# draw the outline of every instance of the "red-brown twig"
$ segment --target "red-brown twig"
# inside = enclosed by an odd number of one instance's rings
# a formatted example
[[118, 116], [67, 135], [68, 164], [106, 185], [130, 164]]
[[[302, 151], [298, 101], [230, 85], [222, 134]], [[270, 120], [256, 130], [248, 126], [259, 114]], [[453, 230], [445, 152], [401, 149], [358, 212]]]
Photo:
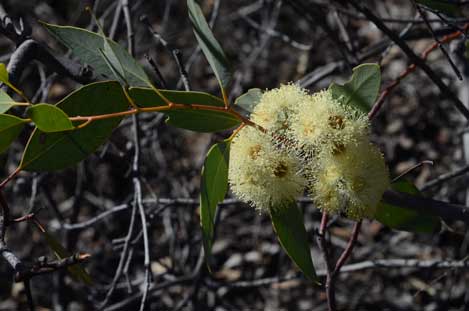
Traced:
[[[142, 112], [163, 112], [171, 110], [195, 110], [210, 111], [223, 112], [230, 115], [239, 120], [241, 124], [252, 126], [265, 133], [268, 132], [263, 127], [253, 122], [236, 111], [231, 107], [219, 107], [200, 104], [182, 104], [169, 102], [169, 105], [152, 107], [140, 107], [134, 108], [124, 111], [99, 115], [79, 116], [69, 117], [69, 121], [81, 121], [85, 122], [76, 128], [80, 129], [88, 125], [95, 121], [136, 115]], [[0, 182], [0, 190], [5, 187], [8, 183], [18, 175], [24, 167], [20, 166], [6, 178], [6, 179]], [[24, 119], [27, 121], [32, 121], [29, 119]]]
[[[407, 67], [408, 68], [404, 71], [382, 91], [378, 99], [368, 115], [370, 119], [374, 118], [382, 107], [386, 98], [401, 81], [410, 74], [415, 71], [417, 67], [416, 64], [412, 64]], [[430, 54], [435, 50], [442, 44], [448, 43], [454, 40], [462, 35], [469, 30], [469, 23], [464, 25], [462, 31], [456, 31], [450, 34], [443, 37], [439, 42], [435, 42], [426, 49], [424, 51], [421, 55], [421, 60], [426, 60]]]
[[26, 222], [32, 220], [35, 216], [35, 214], [33, 213], [29, 213], [31, 214], [27, 214], [23, 216], [16, 218], [10, 221], [13, 223]]
[[344, 251], [341, 255], [336, 263], [336, 265], [332, 274], [334, 278], [338, 273], [339, 273], [341, 268], [345, 263], [350, 256], [353, 249], [356, 243], [361, 227], [362, 222], [361, 220], [357, 222], [356, 222], [353, 228], [352, 234]]
[[332, 265], [330, 255], [327, 247], [326, 236], [328, 217], [327, 213], [323, 212], [320, 227], [318, 231], [318, 243], [321, 251], [323, 255], [324, 260], [326, 264], [326, 283], [325, 285], [328, 308], [329, 311], [333, 311], [337, 310], [336, 302], [335, 297], [335, 282], [336, 278], [339, 273], [341, 268], [345, 263], [350, 256], [356, 243], [360, 230], [362, 221], [358, 221], [354, 226], [351, 236], [345, 249], [337, 261], [334, 268]]
[[326, 236], [327, 228], [328, 216], [326, 212], [323, 212], [319, 230], [318, 231], [318, 239], [317, 237], [319, 247], [322, 253], [326, 266], [326, 282], [325, 286], [328, 306], [329, 311], [336, 311], [335, 291], [333, 279], [333, 269], [329, 252], [327, 246]]
[[7, 183], [11, 181], [21, 170], [21, 167], [18, 167], [14, 172], [10, 174], [7, 178], [0, 183], [0, 190], [4, 187], [5, 187]]

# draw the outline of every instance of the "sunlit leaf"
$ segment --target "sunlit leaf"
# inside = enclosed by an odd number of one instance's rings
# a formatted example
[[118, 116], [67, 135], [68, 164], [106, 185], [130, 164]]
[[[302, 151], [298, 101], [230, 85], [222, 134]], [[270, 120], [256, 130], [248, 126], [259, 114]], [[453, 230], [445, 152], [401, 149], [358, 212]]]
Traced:
[[351, 79], [343, 85], [340, 85], [335, 83], [331, 84], [329, 89], [332, 93], [332, 96], [345, 105], [349, 105], [362, 111], [368, 113], [376, 100], [378, 95], [381, 83], [381, 74], [379, 65], [375, 64], [361, 64], [353, 69], [353, 73]]
[[235, 100], [234, 107], [239, 109], [244, 116], [249, 117], [249, 116], [260, 101], [262, 96], [262, 92], [261, 89], [257, 88], [252, 88], [254, 89], [250, 89], [245, 93], [240, 96]]
[[0, 113], [4, 113], [8, 111], [12, 106], [14, 106], [15, 101], [5, 92], [2, 90], [0, 90]]
[[213, 70], [222, 89], [225, 89], [228, 85], [231, 79], [231, 71], [229, 63], [222, 48], [214, 36], [207, 22], [199, 5], [193, 0], [187, 0], [187, 4], [189, 12], [189, 17], [192, 23], [194, 33], [199, 44], [212, 69]]
[[44, 132], [58, 132], [70, 130], [74, 129], [73, 125], [66, 113], [59, 108], [53, 105], [47, 104], [37, 104], [30, 107], [27, 111], [28, 115], [39, 129]]
[[[34, 131], [25, 149], [20, 167], [25, 170], [34, 171], [47, 171], [60, 170], [72, 166], [81, 161], [94, 152], [100, 146], [107, 141], [113, 130], [120, 122], [123, 117], [117, 117], [113, 118], [95, 121], [83, 128], [65, 132], [47, 133], [37, 129]], [[127, 101], [119, 83], [110, 81], [94, 83], [87, 85], [75, 91], [58, 103], [57, 107], [61, 109], [71, 117], [76, 116], [91, 116], [121, 112], [128, 109]]]

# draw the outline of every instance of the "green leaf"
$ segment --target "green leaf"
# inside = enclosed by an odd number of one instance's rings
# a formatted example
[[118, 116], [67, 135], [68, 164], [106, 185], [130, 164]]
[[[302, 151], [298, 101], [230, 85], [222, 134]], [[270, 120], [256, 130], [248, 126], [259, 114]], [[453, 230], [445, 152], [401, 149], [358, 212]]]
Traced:
[[12, 115], [4, 114], [0, 114], [0, 153], [3, 153], [18, 136], [24, 127], [25, 120], [19, 118]]
[[127, 87], [131, 85], [132, 77], [142, 82], [134, 85], [136, 86], [143, 85], [153, 85], [143, 69], [129, 53], [124, 48], [108, 38], [104, 37], [104, 49], [100, 51], [110, 69], [113, 73], [113, 75], [123, 86]]
[[349, 105], [362, 111], [368, 113], [376, 100], [379, 92], [381, 81], [381, 74], [379, 64], [361, 64], [353, 69], [353, 73], [351, 79], [343, 85], [332, 83], [328, 89], [332, 92], [332, 96], [345, 105]]
[[[30, 138], [23, 155], [20, 167], [25, 170], [34, 171], [47, 171], [60, 170], [72, 166], [86, 158], [105, 142], [111, 134], [114, 128], [118, 125], [123, 117], [115, 117], [117, 118], [106, 119], [95, 121], [83, 128], [72, 131], [53, 133], [46, 133], [38, 129], [35, 130]], [[105, 82], [100, 82], [87, 85], [75, 91], [58, 103], [57, 107], [61, 109], [70, 116], [90, 116], [120, 112], [128, 109], [127, 101], [120, 85], [114, 81], [109, 81]]]
[[[15, 102], [7, 93], [2, 90], [0, 90], [0, 113], [4, 113], [8, 111], [13, 105], [14, 107]], [[0, 65], [2, 65], [1, 63]]]
[[99, 35], [104, 38], [104, 48], [98, 50], [103, 58], [111, 71], [112, 71], [113, 75], [120, 84], [126, 88], [128, 88], [129, 84], [125, 77], [125, 72], [121, 62], [118, 57], [116, 53], [117, 49], [116, 47], [116, 52], [111, 45], [113, 41], [107, 38], [99, 22], [93, 13], [93, 18], [98, 26]]
[[28, 115], [39, 129], [44, 132], [59, 132], [63, 131], [72, 130], [75, 128], [66, 113], [59, 108], [53, 105], [47, 104], [37, 104], [30, 107], [27, 111]]
[[194, 131], [197, 132], [216, 132], [231, 129], [237, 126], [240, 124], [239, 120], [228, 114], [223, 112], [195, 110], [175, 110], [166, 113], [169, 117], [166, 121], [167, 124], [176, 127]]
[[230, 140], [226, 140], [212, 146], [206, 157], [202, 171], [201, 178], [200, 208], [201, 224], [206, 258], [210, 257], [212, 244], [214, 236], [214, 224], [217, 207], [217, 204], [223, 200], [228, 189], [228, 168], [229, 162]]
[[307, 233], [304, 225], [302, 212], [297, 206], [295, 202], [291, 202], [290, 206], [276, 208], [271, 210], [271, 219], [278, 238], [283, 248], [288, 255], [308, 279], [318, 282], [311, 256]]
[[0, 63], [0, 81], [6, 84], [9, 84], [9, 74], [4, 63]]
[[[415, 211], [381, 202], [378, 207], [375, 217], [376, 220], [389, 227], [397, 230], [426, 233], [432, 233], [440, 230], [441, 222], [439, 218], [431, 215], [422, 214]], [[410, 182], [406, 180], [400, 180], [391, 184], [391, 188], [396, 191], [407, 193], [414, 195], [420, 195], [419, 190]]]
[[212, 69], [213, 70], [222, 89], [226, 89], [231, 79], [231, 71], [229, 63], [222, 48], [214, 36], [207, 22], [199, 5], [193, 0], [187, 0], [187, 4], [189, 12], [189, 17], [192, 24], [194, 33], [199, 44]]
[[[166, 121], [168, 125], [199, 132], [214, 132], [226, 130], [237, 126], [241, 123], [237, 118], [230, 114], [222, 111], [207, 111], [191, 109], [175, 109], [163, 112], [169, 117]], [[159, 90], [163, 95], [173, 103], [189, 105], [193, 104], [220, 107], [224, 107], [224, 103], [221, 99], [206, 93], [200, 92], [189, 92], [181, 91]], [[150, 107], [165, 106], [166, 104], [160, 96], [151, 89], [147, 88], [130, 88], [129, 93], [137, 106], [149, 108]]]
[[[113, 53], [111, 53], [107, 52], [107, 53], [100, 49], [101, 50], [99, 50], [103, 58], [110, 69], [113, 73], [113, 77], [123, 86], [126, 87], [129, 85], [124, 76], [122, 66], [118, 60]], [[110, 45], [105, 42], [105, 47]]]
[[417, 4], [418, 3], [427, 7], [433, 10], [446, 14], [450, 16], [461, 16], [461, 11], [458, 6], [458, 5], [450, 3], [450, 1], [436, 0], [417, 0]]
[[67, 47], [71, 50], [72, 54], [80, 60], [84, 64], [90, 65], [94, 69], [96, 73], [103, 75], [108, 78], [113, 78], [115, 74], [106, 62], [101, 53], [102, 50], [114, 66], [119, 65], [115, 68], [119, 67], [123, 68], [119, 70], [126, 82], [131, 86], [146, 86], [150, 81], [146, 73], [137, 61], [121, 46], [115, 42], [98, 34], [81, 28], [69, 26], [61, 26], [44, 23], [42, 23], [46, 29]]
[[[63, 259], [71, 256], [71, 254], [61, 245], [59, 241], [47, 232], [45, 231], [41, 231], [45, 238], [48, 245], [53, 251], [57, 259]], [[93, 283], [91, 276], [87, 273], [85, 269], [78, 264], [67, 267], [67, 269], [72, 276], [76, 279], [81, 281], [87, 285], [92, 285]]]
[[252, 112], [256, 106], [260, 101], [262, 96], [262, 92], [261, 89], [257, 88], [252, 88], [254, 89], [249, 89], [247, 92], [240, 96], [235, 100], [234, 106], [235, 108], [239, 107], [241, 111], [244, 115], [248, 117]]

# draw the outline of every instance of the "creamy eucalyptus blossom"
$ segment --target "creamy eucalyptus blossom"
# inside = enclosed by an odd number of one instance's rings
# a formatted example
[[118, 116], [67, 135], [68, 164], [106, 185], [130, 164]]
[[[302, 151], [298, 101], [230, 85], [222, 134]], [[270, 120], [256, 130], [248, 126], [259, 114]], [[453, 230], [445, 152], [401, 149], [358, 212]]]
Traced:
[[326, 149], [330, 151], [337, 152], [346, 144], [353, 141], [368, 139], [369, 133], [369, 122], [366, 116], [349, 107], [343, 105], [333, 98], [329, 91], [321, 91], [309, 96], [308, 100], [298, 102], [295, 106], [295, 112], [292, 117], [291, 134], [297, 142], [298, 146], [309, 152], [318, 152]]
[[256, 106], [251, 116], [253, 122], [261, 126], [266, 130], [277, 135], [283, 135], [289, 132], [294, 114], [295, 108], [298, 104], [309, 100], [309, 95], [305, 90], [294, 84], [289, 84], [285, 85], [282, 85], [278, 88], [264, 92], [259, 102]]
[[377, 206], [384, 192], [390, 186], [389, 175], [382, 155], [378, 148], [366, 140], [356, 142], [351, 142], [345, 145], [344, 149], [339, 153], [321, 152], [310, 177], [312, 182], [309, 188], [309, 192], [316, 204], [320, 209], [332, 214], [344, 213], [350, 218], [357, 220], [364, 218], [368, 218], [372, 219], [376, 211]]
[[329, 91], [321, 91], [311, 95], [297, 85], [290, 84], [265, 92], [252, 113], [252, 121], [263, 128], [244, 127], [232, 141], [229, 171], [229, 181], [232, 190], [236, 196], [263, 211], [286, 207], [306, 190], [313, 199], [317, 207], [331, 214], [344, 214], [351, 219], [373, 218], [378, 204], [384, 192], [389, 186], [389, 174], [382, 155], [378, 148], [370, 143], [370, 124], [366, 115], [340, 103]]
[[275, 147], [270, 136], [252, 127], [244, 127], [233, 140], [231, 147], [231, 151], [229, 167], [229, 182], [232, 190], [236, 196], [262, 211], [267, 211], [277, 208], [281, 208], [289, 204], [302, 194], [306, 185], [306, 179], [298, 173], [299, 169], [299, 165], [298, 161], [286, 152]]

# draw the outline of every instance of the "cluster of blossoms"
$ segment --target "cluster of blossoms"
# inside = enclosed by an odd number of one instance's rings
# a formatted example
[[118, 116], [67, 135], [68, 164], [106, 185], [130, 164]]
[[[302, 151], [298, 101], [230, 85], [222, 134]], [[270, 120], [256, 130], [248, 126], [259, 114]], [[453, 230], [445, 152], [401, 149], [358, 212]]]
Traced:
[[262, 127], [264, 131], [251, 127], [244, 127], [232, 141], [229, 171], [229, 180], [232, 190], [239, 198], [264, 211], [285, 207], [306, 191], [313, 199], [317, 207], [332, 214], [344, 213], [351, 219], [373, 218], [383, 192], [389, 187], [389, 175], [382, 155], [376, 146], [370, 143], [369, 122], [365, 115], [349, 107], [344, 106], [334, 99], [329, 91], [322, 91], [311, 95], [296, 85], [290, 84], [264, 93], [251, 116], [252, 121]]

